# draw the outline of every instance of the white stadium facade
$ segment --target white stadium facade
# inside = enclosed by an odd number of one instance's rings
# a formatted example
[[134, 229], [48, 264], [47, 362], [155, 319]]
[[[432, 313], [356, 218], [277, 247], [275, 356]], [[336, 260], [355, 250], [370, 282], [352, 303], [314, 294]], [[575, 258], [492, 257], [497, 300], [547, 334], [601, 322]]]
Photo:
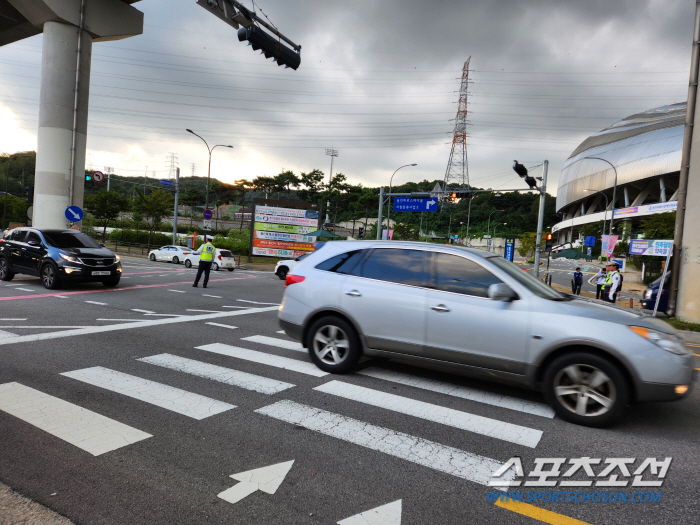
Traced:
[[558, 244], [579, 240], [579, 229], [584, 225], [606, 220], [605, 233], [609, 231], [611, 218], [613, 222], [613, 234], [621, 235], [624, 227], [634, 239], [641, 217], [676, 210], [686, 109], [686, 102], [653, 109], [632, 115], [589, 137], [578, 146], [566, 161], [561, 173], [557, 195], [556, 208], [561, 220], [551, 228]]

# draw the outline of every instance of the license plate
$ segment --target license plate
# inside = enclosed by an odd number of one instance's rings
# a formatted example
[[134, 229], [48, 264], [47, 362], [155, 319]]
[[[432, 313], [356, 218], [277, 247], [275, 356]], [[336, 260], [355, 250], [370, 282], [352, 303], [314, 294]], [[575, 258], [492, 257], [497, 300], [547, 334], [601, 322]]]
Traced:
[[109, 271], [92, 271], [92, 275], [95, 276], [107, 276], [111, 274], [111, 272]]

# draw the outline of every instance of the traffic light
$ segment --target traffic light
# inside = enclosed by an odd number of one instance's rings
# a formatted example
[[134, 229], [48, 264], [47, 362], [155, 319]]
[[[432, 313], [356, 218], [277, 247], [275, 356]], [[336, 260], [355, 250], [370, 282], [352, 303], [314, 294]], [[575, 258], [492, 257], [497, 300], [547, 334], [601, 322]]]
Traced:
[[472, 195], [470, 191], [457, 191], [452, 193], [453, 197], [453, 199], [459, 199], [468, 198]]
[[547, 233], [546, 236], [545, 248], [544, 252], [551, 252], [552, 250], [553, 240], [553, 236], [551, 233]]
[[25, 188], [26, 192], [26, 201], [30, 206], [33, 205], [34, 190], [34, 186], [29, 186]]
[[267, 58], [271, 58], [278, 63], [278, 66], [285, 66], [296, 70], [300, 64], [300, 54], [283, 44], [277, 39], [273, 37], [257, 26], [252, 25], [248, 27], [240, 27], [238, 31], [238, 37], [239, 41], [248, 41], [254, 50], [261, 50], [261, 53]]
[[529, 185], [531, 189], [537, 189], [537, 181], [533, 177], [529, 176], [527, 168], [521, 164], [515, 159], [513, 167], [514, 171]]
[[362, 226], [360, 226], [358, 232], [358, 239], [360, 240], [364, 239], [364, 227]]
[[88, 182], [92, 182], [92, 174], [86, 174], [85, 177], [85, 181]]

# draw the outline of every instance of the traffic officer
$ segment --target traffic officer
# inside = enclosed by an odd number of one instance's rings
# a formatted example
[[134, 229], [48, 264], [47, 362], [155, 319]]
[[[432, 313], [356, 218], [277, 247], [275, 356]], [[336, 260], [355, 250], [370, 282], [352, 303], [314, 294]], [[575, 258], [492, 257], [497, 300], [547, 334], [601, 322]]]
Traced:
[[200, 259], [196, 276], [193, 287], [198, 287], [198, 283], [203, 272], [204, 273], [203, 288], [207, 288], [207, 285], [212, 264], [215, 252], [215, 246], [210, 242], [214, 239], [210, 236], [205, 236], [205, 243], [199, 248], [198, 252], [200, 255]]
[[601, 290], [601, 300], [608, 302], [615, 303], [616, 298], [616, 294], [620, 287], [621, 277], [618, 268], [619, 268], [618, 264], [613, 262], [607, 265], [608, 272], [605, 279], [605, 282]]

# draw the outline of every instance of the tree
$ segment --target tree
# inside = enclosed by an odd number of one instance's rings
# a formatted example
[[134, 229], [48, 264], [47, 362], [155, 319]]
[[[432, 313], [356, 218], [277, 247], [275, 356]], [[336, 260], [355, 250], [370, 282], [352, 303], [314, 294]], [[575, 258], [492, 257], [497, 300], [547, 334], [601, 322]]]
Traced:
[[530, 253], [534, 251], [536, 244], [536, 240], [537, 234], [534, 232], [528, 232], [520, 235], [521, 246], [517, 249], [521, 257], [527, 257]]
[[134, 211], [141, 213], [147, 224], [149, 229], [149, 242], [157, 226], [161, 221], [163, 217], [173, 210], [174, 202], [174, 197], [169, 193], [160, 189], [155, 190], [150, 195], [145, 195], [137, 189], [137, 194], [133, 206]]
[[321, 170], [315, 169], [310, 172], [301, 174], [301, 185], [303, 188], [297, 192], [298, 196], [304, 201], [312, 203], [321, 203], [325, 186], [323, 182], [324, 178], [324, 174]]
[[259, 191], [263, 191], [266, 199], [270, 198], [271, 194], [279, 188], [278, 184], [274, 177], [262, 176], [257, 176], [252, 182], [255, 189]]
[[301, 182], [301, 178], [297, 176], [291, 171], [283, 171], [274, 178], [276, 185], [281, 188], [286, 188], [287, 192], [287, 199], [290, 200], [290, 195], [291, 187], [298, 188]]
[[194, 209], [193, 211], [193, 207], [204, 200], [204, 194], [199, 188], [189, 187], [180, 197], [180, 201], [185, 205], [190, 207], [190, 228], [193, 224]]
[[413, 228], [411, 225], [403, 223], [397, 223], [394, 228], [394, 232], [393, 237], [394, 240], [415, 241], [419, 240], [419, 235], [417, 229]]
[[95, 219], [103, 228], [102, 236], [104, 241], [106, 234], [106, 228], [110, 222], [118, 219], [121, 212], [127, 209], [129, 205], [128, 199], [124, 196], [114, 191], [103, 191], [86, 196], [84, 200], [84, 207]]
[[644, 238], [649, 239], [661, 239], [665, 240], [670, 239], [674, 239], [675, 230], [676, 212], [672, 212], [657, 214], [649, 216], [641, 221], [640, 230], [644, 232]]
[[[342, 200], [342, 198], [352, 186], [347, 183], [347, 177], [341, 173], [337, 173], [327, 185], [325, 195], [326, 199], [325, 200], [333, 205], [334, 210], [333, 217], [333, 222], [336, 223], [338, 211], [338, 206]], [[330, 216], [330, 209], [329, 214]]]

